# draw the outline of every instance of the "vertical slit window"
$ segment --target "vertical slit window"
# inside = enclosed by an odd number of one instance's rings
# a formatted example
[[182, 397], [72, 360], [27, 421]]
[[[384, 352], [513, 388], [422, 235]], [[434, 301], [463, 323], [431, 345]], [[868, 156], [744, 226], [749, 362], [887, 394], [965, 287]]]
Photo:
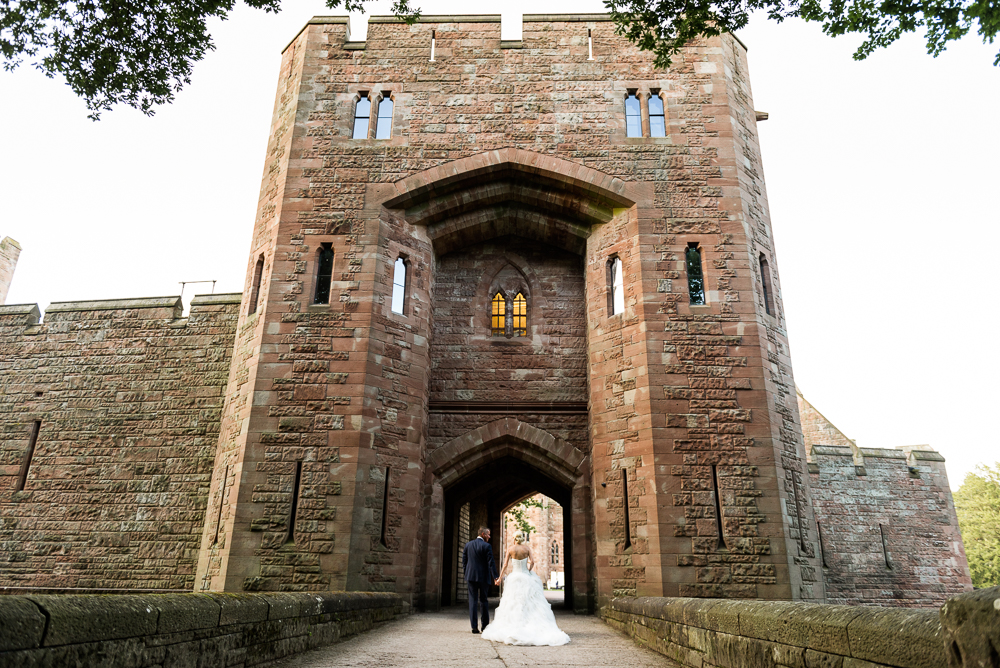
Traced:
[[703, 276], [701, 250], [696, 242], [690, 242], [685, 252], [685, 258], [689, 291], [690, 304], [705, 304], [704, 278]]
[[225, 474], [220, 484], [219, 505], [218, 509], [215, 535], [212, 544], [214, 545], [218, 544], [221, 528], [224, 504], [225, 497], [225, 493], [229, 476], [231, 465], [226, 465]]
[[657, 94], [652, 94], [649, 100], [649, 110], [650, 132], [650, 137], [666, 137], [665, 125], [664, 100]]
[[527, 302], [523, 294], [519, 292], [515, 297], [512, 304], [512, 328], [513, 336], [527, 336]]
[[436, 30], [431, 30], [431, 49], [430, 60], [431, 62], [435, 61], [436, 34]]
[[318, 304], [328, 304], [330, 300], [331, 283], [334, 257], [334, 252], [332, 248], [332, 243], [322, 243], [317, 252], [317, 266], [315, 294], [313, 303]]
[[264, 255], [261, 254], [256, 263], [254, 273], [248, 314], [251, 315], [255, 313], [258, 307], [258, 303], [264, 265]]
[[594, 60], [593, 53], [593, 47], [592, 30], [588, 28], [588, 60]]
[[623, 498], [624, 534], [625, 541], [624, 544], [624, 550], [631, 549], [632, 543], [629, 509], [628, 480], [627, 470], [623, 468], [620, 469]]
[[774, 315], [772, 299], [772, 294], [771, 277], [768, 262], [762, 252], [759, 257], [759, 265], [761, 277], [765, 310], [768, 315]]
[[371, 110], [371, 102], [367, 97], [367, 93], [361, 93], [361, 97], [357, 102], [355, 108], [353, 134], [353, 139], [367, 139], [369, 134], [369, 130]]
[[392, 295], [391, 308], [392, 312], [400, 315], [404, 314], [405, 303], [406, 281], [407, 268], [404, 258], [400, 257], [396, 261], [394, 265]]
[[41, 421], [37, 420], [33, 422], [30, 433], [28, 446], [23, 456], [15, 491], [23, 491], [25, 486], [30, 467], [36, 447], [41, 425]]
[[388, 547], [388, 506], [390, 495], [390, 477], [391, 469], [387, 466], [385, 471], [382, 510], [382, 514], [380, 540], [380, 544], [384, 547]]
[[286, 543], [294, 542], [295, 538], [295, 527], [297, 515], [297, 509], [301, 482], [302, 468], [302, 462], [298, 460], [295, 464], [295, 469], [290, 509], [289, 513], [286, 539]]
[[506, 332], [505, 322], [506, 318], [506, 301], [503, 295], [497, 292], [492, 300], [491, 332], [492, 336], [504, 336]]
[[554, 541], [552, 544], [550, 562], [553, 564], [559, 564], [559, 547], [558, 543]]
[[819, 543], [821, 555], [821, 561], [824, 568], [828, 567], [823, 536], [821, 524], [817, 521], [817, 532]]
[[376, 139], [387, 139], [391, 137], [392, 121], [393, 115], [394, 103], [387, 92], [378, 104], [378, 111], [376, 127]]
[[623, 270], [622, 261], [617, 257], [612, 257], [608, 265], [609, 299], [609, 315], [615, 315], [624, 312], [624, 301]]
[[717, 549], [726, 549], [726, 545], [723, 527], [723, 523], [721, 497], [717, 466], [712, 464], [712, 476], [713, 494], [715, 502], [715, 511], [718, 540]]
[[887, 545], [887, 541], [884, 528], [880, 522], [879, 527], [885, 565], [887, 569], [891, 570], [892, 568], [891, 562], [888, 553]]
[[626, 131], [627, 137], [642, 137], [641, 118], [641, 108], [639, 100], [634, 92], [630, 92], [626, 98], [625, 102], [626, 124]]

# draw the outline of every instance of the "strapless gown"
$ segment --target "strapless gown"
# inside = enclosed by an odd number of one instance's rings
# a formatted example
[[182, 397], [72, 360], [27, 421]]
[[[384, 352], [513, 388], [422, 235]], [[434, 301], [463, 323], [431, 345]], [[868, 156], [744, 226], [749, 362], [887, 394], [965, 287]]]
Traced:
[[570, 637], [558, 628], [550, 603], [545, 598], [542, 583], [539, 577], [527, 569], [526, 559], [518, 560], [512, 559], [512, 572], [505, 578], [503, 592], [493, 620], [482, 632], [482, 638], [511, 645], [542, 645], [553, 646], [564, 645], [570, 641]]

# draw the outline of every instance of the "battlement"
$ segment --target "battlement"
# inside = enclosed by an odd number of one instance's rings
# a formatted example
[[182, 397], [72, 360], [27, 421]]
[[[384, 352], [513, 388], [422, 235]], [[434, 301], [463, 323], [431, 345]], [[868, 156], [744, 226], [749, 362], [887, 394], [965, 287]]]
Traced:
[[[28, 327], [68, 320], [99, 319], [114, 319], [118, 317], [130, 317], [119, 312], [143, 310], [142, 319], [159, 319], [182, 320], [183, 304], [180, 296], [53, 302], [44, 311], [44, 321], [42, 321], [42, 312], [36, 304], [0, 305], [0, 328], [19, 324]], [[191, 302], [190, 317], [216, 311], [218, 306], [240, 304], [242, 299], [242, 293], [196, 295]], [[152, 314], [147, 309], [154, 309], [161, 312]]]

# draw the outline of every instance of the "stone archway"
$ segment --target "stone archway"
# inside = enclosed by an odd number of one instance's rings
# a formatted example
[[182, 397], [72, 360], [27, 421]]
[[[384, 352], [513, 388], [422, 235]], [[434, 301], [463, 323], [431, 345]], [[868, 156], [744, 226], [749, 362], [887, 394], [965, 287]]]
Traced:
[[428, 459], [432, 496], [428, 549], [438, 554], [428, 560], [427, 583], [430, 607], [455, 603], [457, 596], [457, 549], [465, 541], [459, 530], [459, 516], [463, 505], [472, 503], [487, 520], [473, 518], [472, 524], [485, 521], [492, 529], [506, 507], [530, 494], [541, 493], [553, 499], [564, 508], [564, 551], [566, 559], [566, 606], [579, 612], [588, 612], [592, 601], [589, 546], [592, 521], [587, 508], [589, 496], [589, 458], [567, 442], [515, 418], [501, 418], [469, 432], [437, 449]]

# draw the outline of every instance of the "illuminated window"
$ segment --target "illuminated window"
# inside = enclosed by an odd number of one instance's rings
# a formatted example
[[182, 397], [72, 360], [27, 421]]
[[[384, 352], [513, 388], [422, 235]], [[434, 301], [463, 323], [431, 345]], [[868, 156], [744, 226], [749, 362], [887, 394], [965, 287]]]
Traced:
[[387, 92], [378, 104], [378, 110], [375, 139], [387, 139], [391, 137], [391, 131], [394, 103]]
[[353, 136], [354, 139], [367, 139], [369, 134], [369, 130], [371, 110], [371, 102], [368, 98], [366, 93], [361, 93], [361, 97], [356, 104], [354, 117]]
[[650, 132], [650, 137], [666, 137], [665, 126], [664, 102], [662, 98], [658, 95], [654, 94], [649, 99], [649, 110]]
[[391, 308], [392, 312], [398, 314], [404, 314], [406, 277], [407, 270], [404, 258], [400, 257], [395, 261], [394, 269]]
[[491, 330], [492, 336], [506, 336], [506, 300], [502, 294], [498, 292], [492, 300], [492, 307]]
[[640, 102], [635, 93], [630, 91], [625, 101], [626, 123], [626, 131], [627, 137], [642, 137], [642, 127]]
[[512, 330], [514, 336], [527, 336], [527, 301], [521, 293], [518, 293], [513, 300], [512, 319]]

